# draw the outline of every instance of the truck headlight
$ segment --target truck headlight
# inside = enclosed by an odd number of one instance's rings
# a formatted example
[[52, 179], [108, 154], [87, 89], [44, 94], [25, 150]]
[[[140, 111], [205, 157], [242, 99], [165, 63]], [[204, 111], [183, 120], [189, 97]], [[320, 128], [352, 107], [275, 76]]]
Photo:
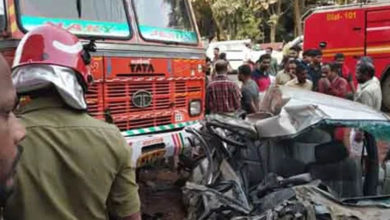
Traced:
[[189, 107], [189, 112], [190, 116], [197, 116], [201, 114], [202, 108], [201, 101], [199, 100], [193, 100], [195, 101], [191, 101]]
[[198, 73], [202, 73], [203, 71], [203, 66], [200, 64], [198, 64]]

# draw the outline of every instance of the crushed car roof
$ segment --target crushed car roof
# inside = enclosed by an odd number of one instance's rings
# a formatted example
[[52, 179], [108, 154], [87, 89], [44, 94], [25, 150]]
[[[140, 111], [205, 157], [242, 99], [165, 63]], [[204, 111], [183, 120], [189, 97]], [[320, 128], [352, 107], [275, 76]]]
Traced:
[[353, 127], [359, 128], [367, 131], [376, 136], [381, 136], [390, 140], [390, 118], [385, 114], [375, 110], [365, 105], [355, 102], [340, 98], [326, 95], [320, 93], [286, 87], [279, 87], [282, 93], [282, 97], [285, 104], [278, 115], [258, 120], [252, 118], [249, 122], [254, 123], [260, 138], [266, 138], [290, 136], [294, 136], [313, 126], [324, 124]]

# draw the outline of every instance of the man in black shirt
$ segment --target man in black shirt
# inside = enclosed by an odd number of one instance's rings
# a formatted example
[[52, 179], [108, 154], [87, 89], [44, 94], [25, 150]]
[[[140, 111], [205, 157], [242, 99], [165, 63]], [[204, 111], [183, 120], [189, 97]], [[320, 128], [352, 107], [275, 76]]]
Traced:
[[322, 72], [321, 69], [322, 55], [322, 51], [318, 49], [314, 49], [311, 53], [312, 57], [312, 63], [310, 66], [308, 74], [313, 84], [313, 91], [318, 91], [318, 82], [321, 77]]
[[246, 111], [248, 113], [254, 113], [258, 110], [259, 100], [259, 92], [258, 87], [256, 83], [251, 77], [251, 69], [249, 65], [243, 65], [239, 67], [238, 72], [238, 76], [239, 80], [243, 83], [241, 90], [242, 96], [241, 101], [241, 105], [242, 109]]

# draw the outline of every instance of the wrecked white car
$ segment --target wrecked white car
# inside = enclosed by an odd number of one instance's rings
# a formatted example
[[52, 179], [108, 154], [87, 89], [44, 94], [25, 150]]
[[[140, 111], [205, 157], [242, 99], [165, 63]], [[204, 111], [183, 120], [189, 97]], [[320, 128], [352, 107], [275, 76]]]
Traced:
[[246, 120], [213, 114], [205, 119], [202, 129], [187, 129], [193, 134], [195, 146], [200, 146], [204, 158], [199, 161], [184, 189], [185, 200], [188, 206], [188, 219], [251, 219], [256, 220], [293, 219], [371, 219], [390, 219], [390, 196], [388, 174], [386, 155], [390, 141], [390, 122], [387, 116], [361, 104], [317, 93], [287, 88], [276, 88], [263, 99], [269, 101], [263, 107], [267, 112], [248, 116]]

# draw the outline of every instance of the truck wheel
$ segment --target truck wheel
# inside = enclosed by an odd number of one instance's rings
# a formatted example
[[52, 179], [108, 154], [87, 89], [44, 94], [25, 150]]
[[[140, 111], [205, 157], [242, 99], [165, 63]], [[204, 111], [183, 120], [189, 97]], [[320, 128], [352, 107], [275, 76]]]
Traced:
[[388, 73], [387, 73], [381, 82], [382, 96], [382, 110], [386, 112], [390, 112], [390, 74]]

